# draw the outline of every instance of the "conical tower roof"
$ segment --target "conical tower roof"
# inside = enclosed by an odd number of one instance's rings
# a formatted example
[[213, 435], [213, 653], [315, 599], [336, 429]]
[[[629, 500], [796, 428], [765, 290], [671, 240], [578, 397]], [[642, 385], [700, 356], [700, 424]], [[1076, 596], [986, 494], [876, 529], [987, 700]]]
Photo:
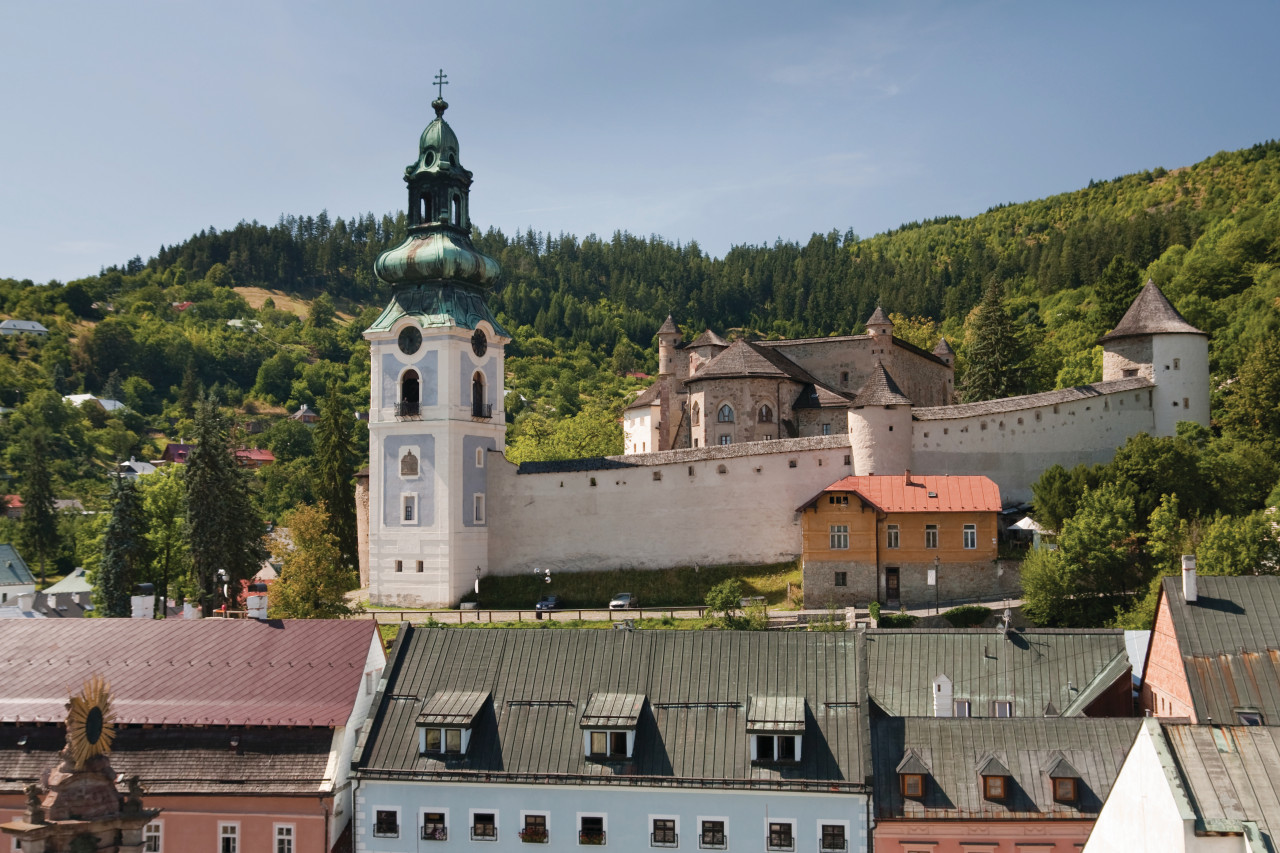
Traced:
[[877, 306], [871, 316], [866, 322], [866, 326], [870, 327], [874, 325], [892, 325], [892, 322], [880, 306]]
[[675, 334], [679, 334], [680, 333], [678, 328], [674, 322], [672, 315], [669, 314], [664, 322], [658, 331], [658, 335]]
[[689, 346], [693, 348], [705, 346], [713, 346], [726, 347], [730, 346], [729, 342], [709, 329], [705, 329]]
[[1172, 305], [1152, 280], [1148, 281], [1114, 330], [1101, 337], [1100, 342], [1129, 337], [1159, 334], [1207, 334], [1188, 323]]
[[933, 354], [941, 356], [956, 354], [954, 350], [945, 337], [942, 337], [932, 350]]
[[884, 367], [881, 361], [877, 359], [870, 376], [856, 394], [853, 400], [853, 406], [879, 406], [912, 405], [912, 401], [904, 395], [899, 387]]

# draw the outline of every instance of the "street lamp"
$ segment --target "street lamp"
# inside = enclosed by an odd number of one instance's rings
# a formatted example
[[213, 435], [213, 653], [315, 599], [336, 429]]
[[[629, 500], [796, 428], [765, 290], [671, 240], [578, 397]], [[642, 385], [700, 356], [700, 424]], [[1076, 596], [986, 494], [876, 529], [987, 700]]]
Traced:
[[934, 570], [933, 568], [935, 591], [935, 616], [940, 612], [940, 557], [935, 554], [934, 561]]

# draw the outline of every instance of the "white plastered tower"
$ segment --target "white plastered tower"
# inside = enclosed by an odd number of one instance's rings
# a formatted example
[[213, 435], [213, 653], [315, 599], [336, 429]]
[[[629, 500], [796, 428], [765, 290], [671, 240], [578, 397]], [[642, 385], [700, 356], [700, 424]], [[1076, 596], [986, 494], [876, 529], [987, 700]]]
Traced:
[[369, 502], [369, 590], [371, 603], [396, 606], [453, 606], [489, 568], [488, 471], [490, 453], [505, 449], [504, 348], [511, 338], [488, 310], [484, 296], [500, 276], [498, 265], [471, 244], [468, 201], [471, 173], [459, 165], [457, 138], [442, 116], [447, 104], [439, 98], [433, 103], [437, 116], [422, 134], [418, 159], [405, 170], [409, 194], [408, 235], [402, 244], [384, 253], [374, 265], [378, 277], [393, 287], [392, 301], [364, 335], [371, 347]]

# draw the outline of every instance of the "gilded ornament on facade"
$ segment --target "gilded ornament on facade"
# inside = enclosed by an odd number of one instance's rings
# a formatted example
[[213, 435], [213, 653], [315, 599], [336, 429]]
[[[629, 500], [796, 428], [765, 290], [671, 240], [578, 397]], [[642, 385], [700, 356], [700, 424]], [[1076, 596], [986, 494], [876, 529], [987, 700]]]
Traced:
[[71, 698], [67, 720], [68, 739], [76, 769], [82, 769], [89, 760], [97, 756], [109, 754], [115, 734], [115, 713], [112, 709], [108, 683], [100, 676], [96, 675], [83, 684], [80, 694]]

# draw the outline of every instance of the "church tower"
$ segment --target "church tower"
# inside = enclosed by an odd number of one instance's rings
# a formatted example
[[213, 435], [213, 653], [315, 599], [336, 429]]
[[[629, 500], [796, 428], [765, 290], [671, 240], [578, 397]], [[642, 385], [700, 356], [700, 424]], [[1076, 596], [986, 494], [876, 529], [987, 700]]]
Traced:
[[448, 105], [440, 96], [432, 103], [436, 116], [421, 135], [417, 159], [404, 172], [408, 190], [408, 233], [402, 244], [382, 254], [374, 264], [377, 276], [393, 288], [390, 304], [364, 334], [371, 347], [369, 506], [369, 586], [371, 603], [410, 606], [455, 605], [488, 567], [487, 484], [488, 453], [505, 447], [504, 348], [511, 338], [486, 307], [485, 295], [500, 277], [499, 264], [475, 249], [470, 238], [469, 193], [473, 175], [460, 164], [458, 138], [442, 117]]

